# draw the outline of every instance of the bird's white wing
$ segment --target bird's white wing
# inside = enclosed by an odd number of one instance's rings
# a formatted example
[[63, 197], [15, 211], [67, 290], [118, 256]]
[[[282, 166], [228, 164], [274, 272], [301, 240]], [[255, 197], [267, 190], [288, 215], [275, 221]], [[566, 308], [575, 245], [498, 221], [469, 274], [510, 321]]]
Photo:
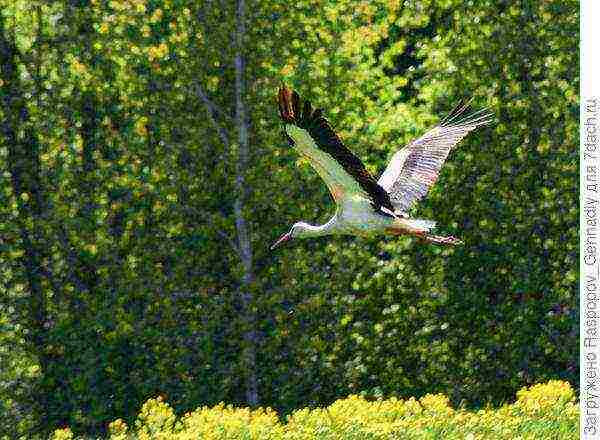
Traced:
[[405, 213], [418, 201], [424, 197], [437, 179], [441, 168], [451, 150], [470, 132], [480, 126], [490, 122], [492, 115], [484, 109], [470, 114], [464, 115], [468, 108], [468, 103], [461, 103], [441, 122], [435, 127], [394, 154], [388, 166], [379, 179], [377, 183], [388, 192], [392, 203], [397, 212]]
[[378, 180], [378, 184], [384, 188], [384, 189], [389, 190], [397, 179], [405, 161], [410, 152], [409, 148], [403, 148], [395, 153], [389, 163], [387, 167], [382, 174]]
[[285, 124], [285, 131], [289, 141], [310, 163], [327, 185], [335, 201], [339, 203], [345, 196], [360, 195], [370, 200], [376, 210], [392, 212], [393, 206], [386, 191], [380, 186], [366, 169], [363, 163], [346, 147], [327, 121], [323, 116], [321, 109], [313, 110], [309, 100], [301, 101], [299, 95], [294, 91], [282, 86], [278, 94], [278, 99], [280, 114]]
[[357, 181], [345, 171], [341, 164], [336, 161], [332, 156], [318, 148], [318, 147], [308, 131], [291, 124], [286, 124], [285, 127], [286, 134], [291, 138], [293, 146], [301, 155], [307, 159], [310, 164], [324, 181], [333, 197], [336, 202], [342, 199], [344, 195], [360, 194], [368, 198], [368, 194], [362, 189]]

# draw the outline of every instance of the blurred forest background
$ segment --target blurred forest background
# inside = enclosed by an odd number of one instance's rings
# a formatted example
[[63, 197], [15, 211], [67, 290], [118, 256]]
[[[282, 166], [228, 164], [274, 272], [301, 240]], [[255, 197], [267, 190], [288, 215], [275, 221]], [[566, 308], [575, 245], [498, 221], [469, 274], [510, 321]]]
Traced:
[[[473, 407], [504, 402], [523, 386], [550, 379], [565, 379], [578, 388], [578, 176], [579, 4], [576, 0], [469, 1], [457, 0], [255, 0], [0, 0], [0, 435], [34, 437], [66, 424], [81, 434], [102, 435], [109, 421], [134, 415], [144, 400], [160, 394], [180, 412], [223, 401], [239, 405], [270, 406], [284, 414], [303, 406], [323, 405], [354, 392], [372, 396], [420, 396], [428, 392], [444, 392], [455, 403]], [[334, 210], [325, 185], [286, 143], [277, 111], [274, 94], [283, 80], [321, 107], [347, 144], [377, 176], [393, 152], [435, 124], [463, 97], [473, 95], [475, 107], [491, 106], [496, 122], [471, 134], [450, 157], [436, 186], [418, 209], [417, 215], [438, 220], [439, 232], [460, 236], [466, 244], [452, 249], [422, 244], [410, 238], [328, 238], [300, 241], [271, 253], [267, 247], [295, 221], [323, 222]]]

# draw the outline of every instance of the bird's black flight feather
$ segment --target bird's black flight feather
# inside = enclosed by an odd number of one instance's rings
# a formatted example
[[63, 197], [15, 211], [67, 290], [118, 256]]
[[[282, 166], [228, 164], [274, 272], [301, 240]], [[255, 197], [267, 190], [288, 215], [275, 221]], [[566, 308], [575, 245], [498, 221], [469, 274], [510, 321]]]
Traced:
[[302, 100], [296, 91], [293, 91], [283, 85], [279, 90], [278, 101], [281, 118], [285, 123], [292, 124], [300, 128], [307, 130], [317, 146], [336, 160], [352, 178], [358, 182], [360, 186], [372, 199], [374, 208], [383, 215], [390, 215], [381, 211], [381, 206], [392, 212], [394, 208], [387, 192], [381, 187], [367, 170], [361, 160], [352, 153], [333, 130], [330, 124], [323, 116], [321, 108], [313, 111], [311, 104], [308, 100]]

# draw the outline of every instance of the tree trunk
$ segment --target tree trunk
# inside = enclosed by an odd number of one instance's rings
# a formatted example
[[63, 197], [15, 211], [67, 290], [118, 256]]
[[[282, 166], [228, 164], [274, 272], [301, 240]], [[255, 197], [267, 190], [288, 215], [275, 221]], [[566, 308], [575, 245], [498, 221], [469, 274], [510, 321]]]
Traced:
[[[85, 219], [86, 223], [85, 231], [82, 231], [85, 241], [89, 243], [95, 242], [96, 227], [95, 214], [97, 208], [94, 198], [98, 190], [95, 174], [97, 166], [94, 154], [98, 147], [99, 117], [97, 113], [97, 99], [92, 92], [86, 92], [81, 97], [81, 128], [80, 133], [83, 142], [82, 155], [82, 168], [79, 174], [79, 183], [82, 196], [79, 217]], [[89, 294], [93, 297], [97, 294], [98, 276], [94, 257], [88, 256], [79, 259], [79, 278], [83, 280]]]
[[252, 254], [249, 226], [244, 215], [244, 207], [247, 196], [246, 173], [249, 161], [249, 147], [248, 126], [245, 96], [245, 80], [243, 47], [246, 29], [245, 20], [245, 0], [238, 0], [236, 15], [235, 56], [235, 88], [236, 110], [236, 122], [238, 137], [238, 154], [236, 168], [236, 197], [234, 208], [239, 252], [243, 267], [242, 285], [240, 291], [240, 295], [245, 316], [245, 326], [243, 358], [243, 365], [246, 370], [246, 400], [248, 405], [257, 406], [259, 399], [258, 394], [256, 364], [256, 317], [252, 287], [254, 275], [253, 273]]
[[[11, 177], [12, 188], [18, 207], [18, 224], [23, 254], [21, 260], [24, 270], [24, 277], [27, 283], [28, 296], [25, 300], [27, 305], [26, 309], [22, 311], [29, 331], [27, 338], [38, 358], [42, 374], [47, 374], [49, 359], [46, 349], [46, 333], [47, 309], [44, 282], [47, 273], [43, 264], [46, 253], [41, 226], [46, 208], [46, 203], [41, 180], [40, 149], [37, 137], [29, 125], [29, 115], [25, 94], [22, 88], [18, 67], [19, 54], [15, 42], [8, 37], [4, 25], [4, 20], [0, 15], [0, 75], [4, 84], [0, 89], [0, 99], [3, 115], [1, 122], [1, 131], [4, 144], [8, 150], [7, 162]], [[37, 392], [35, 405], [42, 411], [47, 407], [47, 395], [43, 390]], [[40, 413], [41, 417], [39, 421], [42, 426], [45, 424], [44, 415]]]

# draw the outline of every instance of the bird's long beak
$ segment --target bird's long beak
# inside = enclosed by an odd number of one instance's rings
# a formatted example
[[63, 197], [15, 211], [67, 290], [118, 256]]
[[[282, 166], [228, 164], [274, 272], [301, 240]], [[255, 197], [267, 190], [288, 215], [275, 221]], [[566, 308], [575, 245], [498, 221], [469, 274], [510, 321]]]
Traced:
[[272, 250], [291, 239], [291, 235], [290, 232], [288, 232], [284, 234], [269, 248]]

